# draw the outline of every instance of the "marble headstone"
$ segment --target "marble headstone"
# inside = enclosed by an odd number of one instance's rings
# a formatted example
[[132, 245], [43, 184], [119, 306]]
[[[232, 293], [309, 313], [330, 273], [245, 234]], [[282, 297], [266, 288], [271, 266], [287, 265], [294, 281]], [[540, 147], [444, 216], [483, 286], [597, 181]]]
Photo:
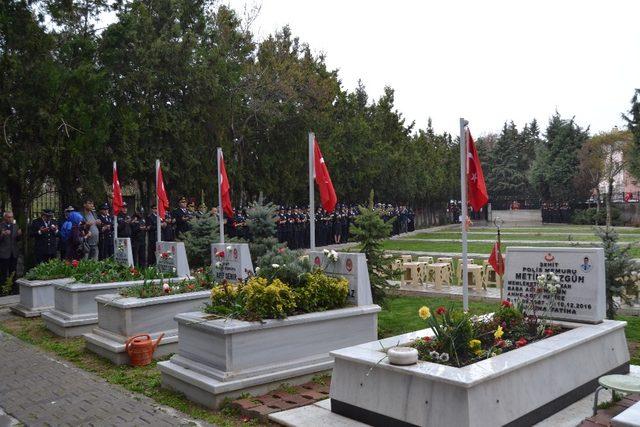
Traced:
[[114, 258], [116, 262], [126, 265], [130, 267], [134, 265], [132, 251], [131, 242], [130, 238], [115, 238]]
[[185, 247], [183, 242], [167, 242], [161, 241], [156, 243], [156, 267], [162, 272], [175, 272], [176, 276], [181, 277], [185, 277], [190, 275], [190, 272]]
[[310, 251], [309, 256], [310, 260], [315, 266], [323, 268], [326, 274], [337, 277], [345, 277], [349, 282], [349, 302], [360, 306], [373, 304], [371, 289], [365, 253], [352, 253], [338, 252], [338, 261], [334, 262], [329, 260], [323, 251]]
[[[248, 243], [213, 243], [211, 246], [211, 254], [212, 272], [218, 281], [225, 279], [230, 282], [234, 282], [243, 280], [254, 273]], [[216, 267], [217, 262], [223, 263], [220, 268]], [[216, 254], [225, 253], [222, 257]]]
[[561, 287], [558, 292], [549, 316], [554, 319], [590, 323], [601, 323], [606, 315], [604, 250], [600, 248], [543, 248], [509, 247], [506, 254], [506, 266], [502, 294], [502, 298], [514, 303], [525, 298], [535, 284], [538, 276], [547, 272], [553, 272], [559, 277]]

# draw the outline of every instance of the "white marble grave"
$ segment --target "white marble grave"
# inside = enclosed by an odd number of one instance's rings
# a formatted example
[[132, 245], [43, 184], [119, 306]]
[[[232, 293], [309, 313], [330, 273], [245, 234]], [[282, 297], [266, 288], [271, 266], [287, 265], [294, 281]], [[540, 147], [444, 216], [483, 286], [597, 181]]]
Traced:
[[97, 296], [96, 300], [98, 312], [98, 324], [91, 332], [83, 335], [86, 343], [86, 348], [110, 360], [114, 363], [120, 365], [129, 363], [129, 357], [125, 350], [125, 345], [128, 338], [140, 334], [150, 334], [154, 342], [162, 333], [164, 335], [154, 354], [154, 359], [177, 351], [178, 343], [178, 325], [174, 319], [177, 314], [201, 309], [210, 298], [210, 290], [201, 291], [148, 298], [123, 297], [118, 294], [109, 294]]
[[[225, 244], [219, 243], [213, 243], [211, 246], [211, 268], [217, 282], [224, 280], [231, 282], [242, 281], [254, 273], [248, 244], [244, 243], [229, 243]], [[216, 266], [218, 262], [222, 263], [220, 267]], [[221, 252], [225, 255], [220, 256]]]
[[629, 355], [624, 332], [625, 322], [606, 320], [598, 324], [561, 323], [568, 331], [485, 360], [460, 368], [420, 361], [416, 365], [398, 366], [389, 364], [382, 349], [398, 345], [405, 345], [418, 338], [434, 335], [430, 328], [330, 352], [335, 358], [330, 395], [333, 412], [376, 426], [397, 425], [477, 427], [505, 425], [532, 425], [594, 391], [599, 377], [608, 373], [629, 373]]
[[536, 284], [537, 276], [547, 272], [554, 272], [560, 279], [561, 288], [558, 292], [556, 299], [548, 316], [553, 319], [581, 322], [596, 323], [601, 322], [606, 316], [604, 249], [600, 248], [543, 248], [509, 247], [506, 254], [506, 266], [502, 291], [504, 299], [515, 303], [526, 298], [532, 287]]
[[54, 309], [54, 284], [63, 284], [72, 282], [73, 278], [68, 278], [41, 280], [29, 280], [21, 278], [16, 281], [19, 287], [20, 301], [16, 306], [10, 307], [13, 312], [24, 317], [35, 317], [39, 316], [44, 312]]

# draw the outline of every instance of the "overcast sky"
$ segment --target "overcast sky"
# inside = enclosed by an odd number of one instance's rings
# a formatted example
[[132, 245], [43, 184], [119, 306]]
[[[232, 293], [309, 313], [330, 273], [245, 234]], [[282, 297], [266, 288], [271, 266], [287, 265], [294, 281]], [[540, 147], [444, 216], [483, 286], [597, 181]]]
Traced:
[[316, 52], [325, 52], [329, 68], [338, 70], [344, 88], [352, 91], [360, 78], [371, 97], [378, 98], [387, 84], [395, 89], [396, 106], [406, 119], [423, 128], [430, 115], [436, 130], [458, 133], [458, 117], [466, 117], [475, 136], [499, 131], [504, 120], [514, 120], [519, 127], [536, 117], [543, 127], [556, 109], [565, 117], [575, 116], [579, 124], [590, 125], [593, 132], [610, 130], [614, 125], [623, 126], [620, 115], [627, 110], [640, 76], [640, 1], [602, 0], [455, 1], [303, 0], [222, 0], [241, 13], [245, 6], [261, 5], [261, 11], [252, 28], [259, 39], [286, 25]]

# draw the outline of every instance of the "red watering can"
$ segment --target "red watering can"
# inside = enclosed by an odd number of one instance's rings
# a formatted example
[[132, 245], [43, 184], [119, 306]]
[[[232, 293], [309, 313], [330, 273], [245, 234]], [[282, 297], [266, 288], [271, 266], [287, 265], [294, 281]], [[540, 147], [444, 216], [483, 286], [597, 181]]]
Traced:
[[128, 354], [130, 358], [130, 362], [132, 366], [144, 366], [151, 363], [153, 354], [164, 335], [163, 332], [154, 343], [149, 334], [142, 334], [131, 337], [126, 341], [125, 350]]

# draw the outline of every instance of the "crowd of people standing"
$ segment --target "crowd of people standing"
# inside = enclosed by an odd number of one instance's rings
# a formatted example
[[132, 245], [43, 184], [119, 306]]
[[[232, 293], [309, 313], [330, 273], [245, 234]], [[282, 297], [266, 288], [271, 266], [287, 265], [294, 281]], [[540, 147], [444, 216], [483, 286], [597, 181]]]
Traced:
[[[162, 241], [176, 241], [191, 228], [191, 219], [209, 214], [218, 215], [217, 208], [209, 209], [203, 204], [197, 207], [194, 200], [181, 197], [178, 201], [178, 207], [166, 213], [165, 218], [159, 219], [156, 206], [152, 204], [150, 213], [146, 215], [142, 209], [131, 213], [125, 202], [115, 220], [108, 202], [97, 206], [92, 199], [85, 199], [80, 209], [70, 205], [64, 210], [61, 218], [56, 219], [52, 210], [44, 209], [39, 216], [28, 223], [28, 237], [33, 239], [34, 260], [36, 264], [58, 257], [69, 260], [86, 259], [102, 260], [113, 256], [114, 249], [113, 240], [116, 229], [118, 237], [130, 238], [135, 265], [140, 267], [155, 264], [155, 249], [157, 238], [157, 224], [160, 220], [161, 236]], [[320, 207], [315, 212], [316, 246], [322, 246], [348, 242], [350, 238], [350, 229], [360, 212], [357, 205], [339, 204], [331, 214]], [[309, 207], [289, 206], [281, 205], [275, 215], [277, 240], [293, 249], [309, 248], [310, 222]], [[4, 284], [15, 275], [22, 233], [10, 211], [3, 214], [0, 226], [0, 285]], [[392, 235], [415, 230], [415, 214], [409, 207], [378, 203], [374, 206], [385, 222], [393, 221]], [[245, 207], [235, 208], [233, 218], [225, 217], [225, 233], [231, 237], [250, 239], [246, 226], [247, 214]]]

